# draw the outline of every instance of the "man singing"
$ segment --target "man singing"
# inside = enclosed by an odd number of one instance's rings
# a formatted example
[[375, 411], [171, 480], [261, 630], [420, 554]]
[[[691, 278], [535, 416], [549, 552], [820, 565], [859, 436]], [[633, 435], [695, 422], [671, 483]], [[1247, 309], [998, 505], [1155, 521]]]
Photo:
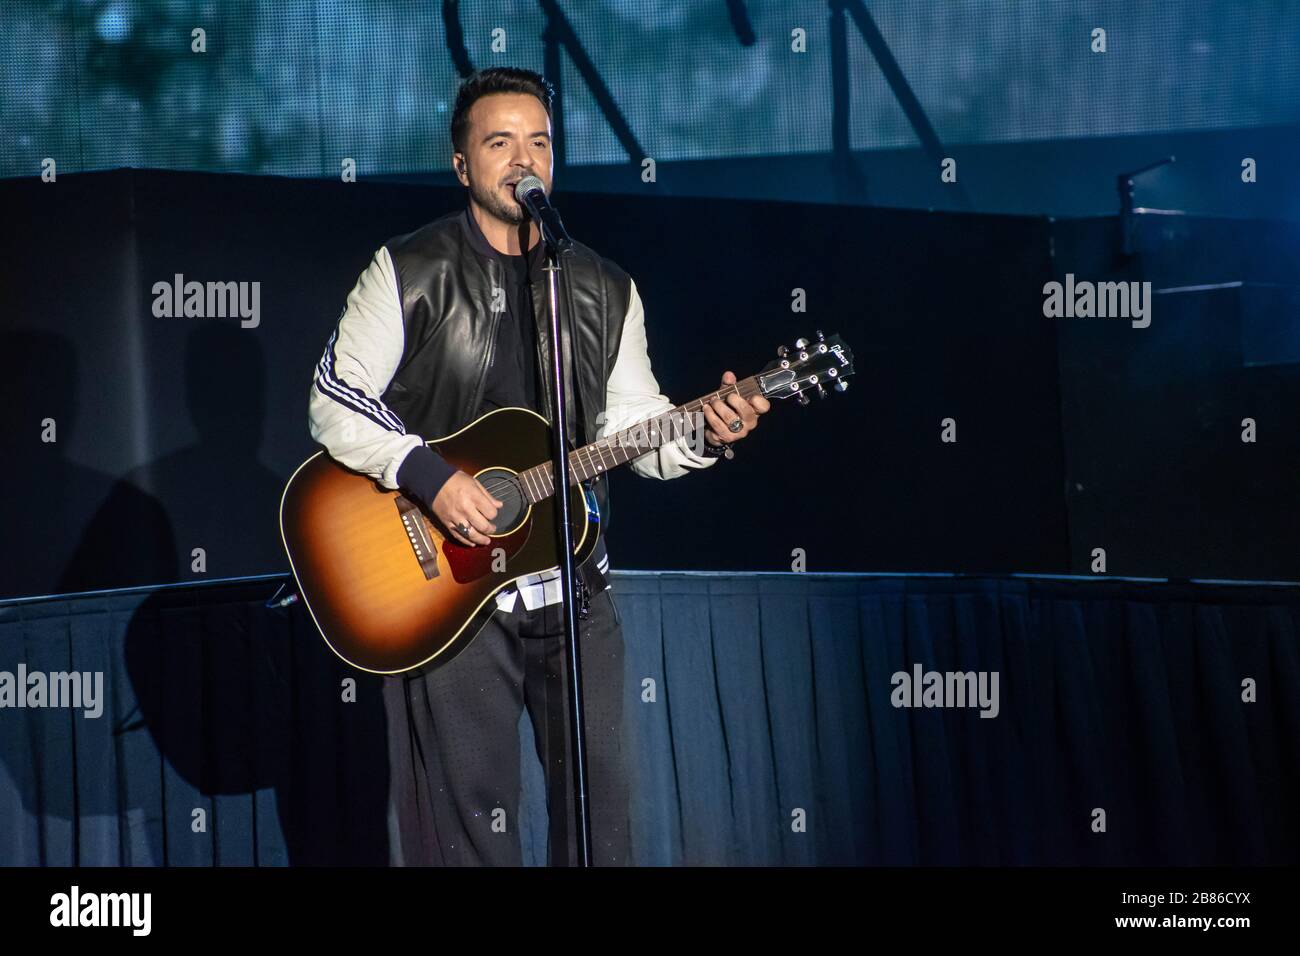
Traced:
[[[500, 501], [424, 443], [451, 434], [495, 408], [523, 407], [552, 419], [540, 327], [546, 328], [548, 307], [540, 232], [514, 198], [514, 184], [530, 174], [539, 177], [549, 195], [552, 186], [551, 85], [535, 72], [495, 67], [475, 74], [459, 90], [451, 120], [452, 164], [468, 195], [467, 207], [383, 244], [359, 279], [317, 368], [309, 405], [311, 435], [338, 462], [425, 503], [450, 536], [466, 546], [489, 546]], [[384, 677], [390, 771], [389, 838], [393, 864], [521, 865], [519, 825], [520, 763], [518, 720], [527, 706], [547, 780], [551, 863], [576, 862], [559, 571], [522, 577], [497, 595], [497, 609], [469, 646], [449, 663], [421, 675]], [[632, 279], [618, 266], [580, 243], [563, 264], [573, 324], [565, 387], [573, 444], [579, 447], [673, 408], [651, 372], [642, 304]], [[578, 572], [583, 609], [580, 622], [594, 863], [623, 866], [629, 861], [628, 784], [622, 745], [623, 637], [607, 579], [608, 559], [602, 539]], [[643, 476], [668, 480], [711, 465], [752, 430], [771, 406], [760, 395], [748, 400], [733, 392], [704, 409], [703, 443], [684, 435], [632, 461], [631, 469]], [[608, 500], [603, 478], [594, 487], [602, 512]], [[722, 392], [737, 380], [729, 370], [722, 377]]]

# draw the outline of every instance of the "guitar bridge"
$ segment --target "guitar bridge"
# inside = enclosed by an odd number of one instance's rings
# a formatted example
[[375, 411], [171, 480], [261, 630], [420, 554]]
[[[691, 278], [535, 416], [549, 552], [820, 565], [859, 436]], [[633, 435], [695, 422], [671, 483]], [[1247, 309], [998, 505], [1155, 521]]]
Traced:
[[398, 494], [395, 500], [403, 526], [406, 531], [415, 556], [427, 580], [431, 580], [439, 576], [437, 547], [424, 516], [418, 505], [404, 495]]

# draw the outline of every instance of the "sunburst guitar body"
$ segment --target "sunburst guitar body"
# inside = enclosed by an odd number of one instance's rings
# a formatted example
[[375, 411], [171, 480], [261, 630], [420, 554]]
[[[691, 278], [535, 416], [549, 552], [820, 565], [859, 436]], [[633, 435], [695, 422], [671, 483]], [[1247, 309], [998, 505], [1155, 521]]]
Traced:
[[[495, 595], [520, 577], [556, 568], [556, 498], [530, 502], [517, 475], [550, 458], [551, 429], [544, 418], [524, 408], [496, 409], [452, 435], [428, 443], [452, 465], [481, 481], [503, 505], [495, 518], [491, 545], [469, 547], [448, 536], [439, 521], [412, 497], [380, 487], [374, 480], [343, 467], [322, 451], [305, 462], [290, 479], [281, 503], [281, 532], [301, 594], [326, 642], [344, 660], [366, 672], [395, 673], [445, 663], [470, 643], [496, 608]], [[593, 491], [584, 483], [583, 493], [569, 495], [576, 566], [593, 553], [601, 525]]]

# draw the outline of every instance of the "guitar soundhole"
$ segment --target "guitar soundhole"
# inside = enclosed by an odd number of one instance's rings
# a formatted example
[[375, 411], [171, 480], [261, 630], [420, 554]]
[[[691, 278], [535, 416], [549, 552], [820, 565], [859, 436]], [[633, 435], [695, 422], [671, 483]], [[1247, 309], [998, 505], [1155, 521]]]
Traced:
[[518, 477], [507, 469], [493, 468], [478, 474], [477, 479], [492, 496], [503, 503], [493, 521], [497, 529], [493, 536], [503, 536], [515, 530], [527, 516], [529, 506], [525, 499]]

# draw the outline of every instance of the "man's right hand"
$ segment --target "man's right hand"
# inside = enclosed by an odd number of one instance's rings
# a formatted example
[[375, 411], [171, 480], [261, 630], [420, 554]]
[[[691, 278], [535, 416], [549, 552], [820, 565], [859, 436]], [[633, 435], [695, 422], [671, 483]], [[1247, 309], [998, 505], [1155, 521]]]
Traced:
[[[495, 533], [496, 527], [491, 521], [497, 514], [503, 502], [494, 498], [476, 479], [462, 471], [458, 471], [444, 483], [431, 505], [433, 512], [452, 536], [461, 543], [469, 545], [487, 545], [491, 543], [488, 534]], [[469, 535], [462, 535], [457, 525], [469, 525]]]

